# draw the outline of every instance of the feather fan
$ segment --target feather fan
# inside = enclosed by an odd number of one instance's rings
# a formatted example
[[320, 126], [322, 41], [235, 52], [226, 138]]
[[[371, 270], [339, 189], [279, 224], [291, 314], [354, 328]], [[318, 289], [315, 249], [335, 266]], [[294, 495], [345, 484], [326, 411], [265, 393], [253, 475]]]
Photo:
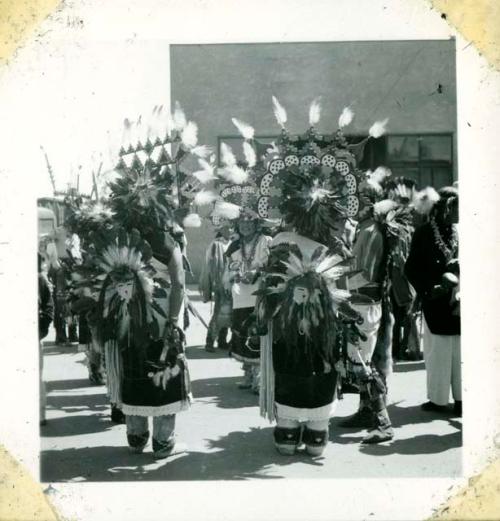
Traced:
[[184, 146], [190, 149], [196, 146], [198, 138], [198, 128], [196, 123], [189, 121], [182, 130], [181, 135], [181, 140]]

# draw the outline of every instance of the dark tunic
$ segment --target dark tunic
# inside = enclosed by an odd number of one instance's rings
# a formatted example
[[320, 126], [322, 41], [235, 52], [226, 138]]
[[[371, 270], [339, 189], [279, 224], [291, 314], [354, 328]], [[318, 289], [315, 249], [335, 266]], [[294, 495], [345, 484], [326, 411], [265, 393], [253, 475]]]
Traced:
[[287, 350], [283, 339], [273, 342], [273, 365], [275, 373], [275, 401], [280, 404], [297, 408], [316, 408], [330, 404], [334, 398], [337, 380], [337, 373], [333, 366], [333, 361], [330, 361], [330, 371], [325, 373], [325, 365], [317, 349], [307, 355], [305, 349], [305, 338], [299, 345], [294, 346], [292, 355]]
[[438, 335], [460, 335], [460, 317], [452, 313], [454, 308], [451, 304], [452, 290], [443, 295], [436, 298], [431, 298], [431, 292], [434, 286], [441, 284], [442, 275], [448, 271], [446, 258], [436, 243], [431, 225], [427, 223], [418, 228], [414, 233], [409, 255], [405, 267], [405, 273], [408, 279], [415, 289], [422, 302], [424, 316], [431, 333]]

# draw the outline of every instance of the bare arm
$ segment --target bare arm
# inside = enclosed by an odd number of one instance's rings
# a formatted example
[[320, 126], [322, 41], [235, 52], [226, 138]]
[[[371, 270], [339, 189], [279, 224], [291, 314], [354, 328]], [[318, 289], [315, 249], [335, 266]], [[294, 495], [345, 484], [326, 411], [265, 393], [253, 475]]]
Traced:
[[172, 254], [167, 267], [171, 283], [171, 289], [169, 297], [169, 319], [177, 325], [180, 311], [183, 301], [184, 295], [185, 275], [182, 260], [182, 255], [179, 246], [176, 245], [173, 250]]

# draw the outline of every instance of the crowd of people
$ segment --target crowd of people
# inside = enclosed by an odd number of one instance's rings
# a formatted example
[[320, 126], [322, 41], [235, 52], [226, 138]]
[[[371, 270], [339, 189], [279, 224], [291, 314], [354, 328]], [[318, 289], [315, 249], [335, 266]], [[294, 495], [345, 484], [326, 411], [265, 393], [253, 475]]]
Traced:
[[[421, 405], [424, 411], [447, 411], [451, 386], [455, 413], [461, 415], [460, 306], [458, 247], [458, 191], [456, 187], [418, 189], [414, 180], [393, 176], [386, 167], [363, 173], [356, 167], [365, 142], [349, 144], [342, 133], [353, 117], [346, 108], [339, 119], [339, 129], [329, 137], [316, 132], [320, 109], [317, 104], [310, 107], [310, 128], [303, 136], [290, 136], [286, 129], [286, 110], [273, 98], [275, 116], [282, 129], [279, 139], [269, 146], [255, 141], [252, 127], [238, 120], [233, 121], [243, 136], [243, 159], [238, 161], [230, 148], [222, 144], [219, 168], [202, 145], [196, 145], [194, 126], [177, 106], [165, 138], [121, 148], [116, 179], [110, 183], [107, 198], [96, 201], [68, 200], [67, 235], [49, 238], [40, 249], [40, 262], [45, 261], [53, 290], [40, 267], [40, 339], [47, 335], [48, 321], [53, 317], [57, 343], [78, 342], [87, 355], [90, 381], [96, 385], [106, 382], [114, 421], [127, 423], [127, 441], [133, 452], [143, 452], [150, 437], [148, 417], [152, 417], [152, 447], [156, 458], [166, 457], [174, 451], [176, 414], [189, 408], [192, 399], [185, 347], [189, 310], [194, 311], [185, 291], [185, 272], [189, 272], [184, 227], [201, 222], [193, 208], [206, 206], [216, 234], [207, 250], [199, 287], [204, 302], [213, 301], [213, 311], [207, 330], [205, 351], [227, 350], [229, 356], [241, 363], [244, 377], [239, 387], [259, 395], [260, 414], [275, 423], [274, 442], [278, 452], [291, 456], [302, 446], [312, 457], [321, 455], [329, 439], [329, 426], [337, 401], [345, 391], [359, 393], [359, 408], [337, 425], [368, 430], [362, 444], [389, 442], [395, 436], [387, 408], [394, 359], [420, 359], [423, 343], [429, 401]], [[191, 173], [180, 170], [182, 159], [191, 153], [203, 169]], [[376, 139], [384, 131], [379, 121], [370, 130], [368, 139]], [[148, 152], [142, 163], [139, 152]]]

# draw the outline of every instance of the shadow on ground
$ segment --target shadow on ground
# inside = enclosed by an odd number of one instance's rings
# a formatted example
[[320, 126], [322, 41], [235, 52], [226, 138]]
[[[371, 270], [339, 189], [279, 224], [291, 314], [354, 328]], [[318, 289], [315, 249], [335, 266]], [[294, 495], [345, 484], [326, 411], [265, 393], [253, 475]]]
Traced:
[[221, 377], [217, 378], [200, 379], [192, 381], [192, 392], [195, 399], [212, 398], [212, 402], [218, 407], [228, 409], [236, 408], [253, 407], [257, 406], [260, 398], [249, 390], [238, 389], [238, 384], [242, 381], [242, 377]]
[[[88, 481], [134, 481], [138, 480], [153, 481], [186, 480], [243, 480], [255, 478], [266, 479], [280, 479], [275, 475], [266, 475], [266, 470], [272, 466], [275, 473], [276, 467], [290, 465], [299, 462], [314, 466], [322, 466], [323, 458], [314, 459], [305, 454], [298, 454], [294, 456], [282, 456], [275, 451], [272, 440], [272, 427], [260, 429], [255, 428], [245, 432], [233, 432], [216, 440], [207, 441], [210, 452], [187, 452], [172, 456], [160, 462], [156, 462], [149, 451], [139, 455], [130, 453], [126, 447], [114, 447], [110, 446], [60, 450], [43, 452], [41, 460], [41, 481], [46, 482], [67, 481], [77, 479]], [[86, 462], [93, 462], [89, 466]]]

